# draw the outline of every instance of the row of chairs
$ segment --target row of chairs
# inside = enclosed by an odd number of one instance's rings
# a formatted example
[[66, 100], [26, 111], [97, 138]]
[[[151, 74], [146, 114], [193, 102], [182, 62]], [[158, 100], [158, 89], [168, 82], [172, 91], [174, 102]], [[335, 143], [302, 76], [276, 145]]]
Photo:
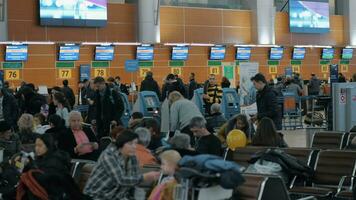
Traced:
[[348, 133], [342, 132], [329, 131], [325, 131], [323, 132], [319, 132], [315, 133], [312, 139], [312, 148], [325, 149], [346, 149], [351, 146], [351, 143], [356, 134], [355, 132]]
[[[352, 199], [353, 177], [355, 176], [356, 166], [356, 151], [336, 150], [325, 150], [301, 148], [285, 148], [284, 151], [308, 165], [315, 170], [314, 177], [310, 180], [301, 180], [297, 177], [295, 177], [289, 186], [289, 191], [291, 194], [304, 195], [308, 196], [310, 195], [320, 197], [336, 197], [342, 199]], [[249, 163], [248, 162], [256, 152], [268, 150], [268, 147], [246, 147], [237, 149], [229, 158], [242, 166], [247, 167]]]

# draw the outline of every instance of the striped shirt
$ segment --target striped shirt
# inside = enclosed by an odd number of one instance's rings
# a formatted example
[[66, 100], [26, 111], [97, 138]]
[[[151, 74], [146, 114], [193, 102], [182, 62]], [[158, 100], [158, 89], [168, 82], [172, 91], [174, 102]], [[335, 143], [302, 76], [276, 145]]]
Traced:
[[134, 190], [135, 186], [139, 184], [143, 180], [143, 176], [140, 172], [139, 167], [137, 160], [135, 156], [129, 157], [126, 161], [123, 156], [114, 145], [110, 145], [107, 149], [104, 150], [99, 158], [87, 183], [84, 190], [84, 194], [89, 195], [94, 200], [125, 200], [134, 199]]
[[209, 99], [206, 101], [211, 104], [217, 103], [221, 103], [222, 95], [223, 95], [223, 91], [221, 87], [222, 86], [214, 85], [209, 85], [207, 88], [206, 94], [209, 96]]

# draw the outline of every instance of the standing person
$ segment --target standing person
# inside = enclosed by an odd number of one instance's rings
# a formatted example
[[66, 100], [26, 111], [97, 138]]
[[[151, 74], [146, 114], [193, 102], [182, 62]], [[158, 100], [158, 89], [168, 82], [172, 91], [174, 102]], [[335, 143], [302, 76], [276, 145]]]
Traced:
[[180, 92], [184, 97], [185, 95], [185, 89], [183, 84], [182, 86], [182, 82], [177, 80], [175, 76], [172, 74], [168, 74], [166, 78], [165, 83], [162, 88], [162, 96], [161, 100], [163, 101], [168, 97], [171, 92], [176, 91]]
[[110, 132], [111, 126], [115, 126], [121, 124], [121, 120], [120, 120], [124, 110], [124, 104], [119, 94], [114, 90], [109, 88], [105, 82], [104, 78], [100, 77], [96, 77], [94, 80], [95, 87], [97, 88], [96, 99], [96, 121], [98, 136], [99, 139], [104, 136], [108, 136]]
[[127, 95], [129, 95], [129, 92], [126, 86], [126, 85], [121, 83], [121, 79], [120, 76], [116, 76], [115, 79], [115, 87], [117, 87], [119, 92], [123, 93]]
[[308, 91], [309, 89], [308, 95], [319, 95], [320, 91], [321, 82], [317, 77], [315, 74], [311, 74], [311, 78], [309, 82]]
[[209, 79], [205, 82], [204, 87], [204, 93], [203, 97], [205, 104], [206, 114], [209, 114], [211, 105], [215, 103], [221, 103], [221, 101], [223, 93], [221, 86], [218, 85], [217, 82], [216, 78], [214, 74], [210, 74], [209, 77]]
[[222, 77], [221, 87], [224, 88], [230, 88], [231, 83], [230, 82], [226, 77]]
[[205, 119], [202, 117], [194, 117], [190, 122], [190, 129], [193, 133], [196, 138], [197, 136], [197, 140], [195, 145], [195, 149], [197, 153], [202, 154], [210, 154], [214, 155], [221, 156], [221, 143], [219, 139], [213, 134], [212, 134], [207, 130], [206, 125]]
[[346, 77], [341, 73], [339, 73], [338, 76], [338, 82], [341, 83], [346, 82]]
[[267, 85], [267, 82], [263, 74], [259, 73], [252, 77], [251, 80], [258, 92], [257, 93], [256, 99], [257, 105], [257, 114], [251, 117], [252, 122], [253, 121], [260, 120], [265, 117], [268, 117], [272, 119], [278, 131], [282, 129], [282, 124], [281, 113], [277, 100], [277, 92]]
[[177, 91], [175, 91], [170, 93], [169, 97], [170, 109], [170, 137], [173, 137], [176, 130], [178, 130], [182, 133], [188, 134], [191, 138], [191, 143], [194, 144], [194, 136], [193, 134], [190, 130], [189, 124], [191, 120], [195, 117], [203, 117], [199, 109], [193, 102], [189, 100], [184, 98], [182, 94], [181, 94]]
[[88, 85], [86, 88], [86, 92], [85, 97], [87, 101], [89, 106], [88, 110], [87, 119], [86, 117], [86, 122], [92, 124], [93, 126], [95, 121], [96, 115], [96, 105], [95, 101], [97, 93], [96, 93], [95, 89], [94, 80], [90, 80]]
[[3, 89], [0, 89], [0, 121], [5, 121], [9, 124], [12, 129], [14, 129], [18, 126], [16, 125], [19, 114], [19, 112], [17, 102], [14, 96]]
[[88, 103], [87, 99], [85, 98], [86, 94], [86, 90], [85, 83], [84, 81], [79, 81], [78, 84], [78, 100], [77, 105], [87, 105]]
[[56, 93], [52, 96], [54, 97], [53, 102], [56, 107], [56, 114], [61, 117], [65, 122], [65, 124], [68, 128], [69, 122], [69, 111], [70, 111], [67, 99], [65, 97], [63, 94], [64, 93]]
[[194, 94], [194, 89], [195, 91], [198, 87], [198, 85], [195, 79], [195, 73], [190, 73], [189, 79], [190, 81], [189, 80], [188, 95], [188, 99], [192, 100], [191, 99], [193, 98]]
[[146, 73], [146, 75], [145, 79], [141, 82], [140, 91], [152, 91], [156, 93], [159, 98], [161, 97], [160, 89], [158, 84], [153, 78], [153, 73], [149, 71], [149, 72]]
[[75, 104], [75, 96], [73, 90], [67, 85], [69, 84], [68, 80], [63, 80], [63, 87], [61, 89], [64, 95], [68, 101], [70, 108], [70, 109], [74, 109], [73, 108]]
[[285, 85], [286, 83], [286, 88], [285, 88], [287, 92], [291, 92], [292, 93], [297, 97], [297, 96], [301, 96], [303, 93], [303, 91], [297, 83], [294, 83], [297, 81], [294, 79], [287, 78], [286, 82]]

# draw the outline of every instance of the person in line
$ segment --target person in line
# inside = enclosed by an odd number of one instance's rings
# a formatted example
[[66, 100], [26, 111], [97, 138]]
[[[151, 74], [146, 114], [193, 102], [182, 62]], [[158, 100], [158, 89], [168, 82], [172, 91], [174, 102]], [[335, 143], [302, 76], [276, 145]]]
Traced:
[[190, 122], [190, 128], [194, 135], [197, 139], [195, 145], [195, 149], [198, 154], [210, 154], [214, 155], [221, 156], [222, 153], [221, 144], [220, 140], [213, 134], [212, 134], [207, 130], [206, 125], [205, 119], [202, 117], [194, 117]]
[[279, 147], [283, 148], [288, 147], [288, 146], [284, 140], [282, 134], [278, 132], [277, 131], [273, 122], [270, 118], [265, 117], [261, 119], [258, 123], [257, 129], [255, 134], [252, 140], [252, 145], [255, 146], [262, 146], [275, 147]]
[[230, 82], [226, 77], [222, 77], [221, 87], [224, 88], [230, 88], [231, 83]]
[[277, 83], [278, 84], [274, 85], [274, 88], [277, 92], [278, 96], [283, 96], [282, 92], [285, 88], [284, 79], [282, 76], [278, 76], [277, 79]]
[[190, 73], [189, 79], [188, 94], [188, 99], [192, 100], [190, 99], [192, 99], [194, 95], [194, 92], [197, 88], [198, 90], [198, 85], [195, 79], [195, 73]]
[[86, 122], [93, 125], [96, 125], [96, 101], [95, 103], [97, 93], [96, 93], [95, 89], [94, 80], [90, 80], [89, 82], [88, 80], [88, 84], [86, 88], [86, 92], [84, 98], [86, 98], [87, 101], [89, 106], [88, 111], [87, 117], [86, 118]]
[[252, 130], [250, 129], [250, 125], [248, 121], [247, 116], [243, 114], [238, 114], [233, 117], [226, 123], [221, 127], [218, 133], [218, 137], [222, 143], [222, 144], [226, 144], [226, 138], [230, 131], [236, 129], [240, 130], [246, 134], [246, 138], [250, 141], [252, 140]]
[[217, 82], [216, 78], [214, 74], [210, 74], [209, 77], [209, 79], [205, 82], [204, 87], [204, 92], [203, 99], [205, 103], [205, 109], [206, 114], [209, 114], [211, 105], [215, 103], [221, 103], [221, 101], [223, 93], [221, 86], [218, 85]]
[[72, 159], [85, 159], [92, 160], [96, 161], [99, 155], [98, 147], [99, 149], [98, 141], [95, 135], [90, 128], [82, 127], [82, 122], [83, 120], [80, 112], [76, 111], [71, 111], [69, 114], [69, 128], [65, 134], [59, 136], [58, 145], [59, 149], [68, 152]]
[[340, 83], [342, 83], [346, 82], [346, 78], [342, 73], [338, 73], [338, 82]]
[[277, 92], [267, 85], [267, 82], [263, 74], [259, 73], [252, 77], [251, 80], [258, 92], [257, 93], [256, 99], [257, 107], [257, 114], [251, 117], [252, 122], [257, 121], [263, 119], [261, 118], [267, 117], [271, 118], [275, 124], [277, 130], [281, 130], [282, 128], [282, 124], [281, 113], [282, 115], [277, 99]]
[[19, 116], [19, 111], [17, 102], [14, 96], [3, 89], [0, 89], [0, 121], [5, 121], [12, 127], [10, 128], [16, 129], [17, 125], [17, 120]]
[[84, 189], [84, 193], [94, 200], [115, 200], [113, 199], [127, 200], [134, 199], [134, 191], [136, 186], [143, 181], [153, 181], [158, 180], [160, 173], [158, 172], [150, 172], [143, 174], [140, 172], [140, 168], [136, 156], [136, 148], [138, 140], [138, 135], [129, 130], [125, 130], [117, 137], [116, 141], [109, 145], [102, 153], [92, 172], [90, 177]]
[[117, 88], [118, 91], [127, 95], [129, 95], [129, 92], [126, 86], [126, 85], [121, 83], [121, 79], [120, 76], [116, 76], [115, 79], [115, 83], [114, 81], [115, 86], [113, 87]]
[[65, 97], [68, 101], [70, 108], [71, 109], [73, 109], [75, 104], [75, 96], [73, 90], [69, 87], [69, 83], [68, 80], [63, 80], [63, 87], [61, 89]]
[[314, 95], [319, 95], [320, 91], [321, 82], [315, 74], [311, 74], [311, 78], [309, 82], [308, 90], [308, 94], [309, 96]]
[[173, 74], [168, 74], [166, 78], [165, 83], [162, 88], [162, 96], [161, 101], [164, 101], [168, 96], [169, 98], [169, 94], [174, 91], [177, 91], [184, 96], [186, 95], [184, 86], [180, 80], [179, 82]]
[[214, 103], [211, 107], [211, 115], [206, 118], [208, 130], [211, 132], [215, 132], [215, 130], [220, 129], [221, 126], [226, 123], [227, 120], [221, 112], [221, 108], [220, 104], [216, 103]]
[[167, 150], [160, 154], [161, 166], [161, 170], [162, 174], [166, 176], [153, 190], [150, 195], [148, 199], [151, 200], [173, 200], [174, 198], [174, 190], [176, 185], [178, 184], [174, 176], [174, 175], [178, 168], [178, 164], [182, 157], [181, 157], [177, 151], [171, 150]]
[[146, 75], [145, 79], [141, 82], [140, 91], [152, 91], [156, 93], [159, 99], [161, 96], [161, 94], [159, 86], [157, 82], [158, 81], [155, 81], [153, 77], [153, 73], [150, 71], [146, 73]]
[[147, 147], [149, 144], [151, 139], [151, 135], [150, 131], [146, 128], [139, 127], [134, 131], [138, 136], [138, 143], [136, 149], [136, 153], [137, 159], [141, 168], [145, 165], [153, 165], [157, 164], [157, 162], [156, 158], [155, 158]]
[[69, 122], [69, 116], [70, 106], [66, 98], [63, 94], [64, 93], [56, 93], [52, 96], [54, 97], [53, 102], [56, 107], [56, 114], [61, 117], [65, 122], [65, 124], [68, 128]]
[[302, 88], [300, 88], [300, 86], [296, 83], [294, 82], [297, 80], [293, 79], [287, 78], [285, 85], [285, 88], [287, 92], [293, 93], [296, 97], [301, 96], [302, 96], [303, 92]]
[[62, 93], [64, 95], [60, 87], [56, 86], [54, 86], [50, 91], [50, 93], [48, 103], [48, 116], [55, 114], [56, 114], [56, 105], [54, 105], [54, 94], [57, 93]]
[[124, 111], [124, 103], [121, 98], [119, 94], [114, 90], [110, 89], [108, 85], [105, 82], [104, 78], [100, 77], [96, 77], [94, 80], [94, 83], [97, 89], [96, 101], [96, 122], [97, 130], [98, 134], [97, 135], [99, 139], [105, 136], [109, 136], [110, 130], [112, 126], [116, 126], [121, 124], [121, 117]]
[[203, 117], [199, 109], [193, 102], [189, 100], [184, 98], [182, 94], [177, 91], [174, 91], [170, 93], [168, 98], [170, 106], [170, 118], [169, 116], [170, 124], [170, 137], [174, 137], [173, 136], [177, 129], [179, 131], [182, 133], [188, 134], [191, 138], [192, 145], [195, 144], [194, 141], [194, 136], [192, 132], [190, 130], [189, 124], [191, 120], [195, 117]]

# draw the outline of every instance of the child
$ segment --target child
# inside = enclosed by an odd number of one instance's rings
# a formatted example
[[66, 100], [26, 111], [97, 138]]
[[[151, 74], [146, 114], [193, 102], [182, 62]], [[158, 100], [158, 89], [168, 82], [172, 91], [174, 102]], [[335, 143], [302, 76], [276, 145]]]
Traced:
[[179, 153], [177, 151], [173, 150], [167, 150], [160, 154], [161, 164], [161, 170], [164, 176], [165, 175], [167, 176], [166, 177], [162, 179], [162, 181], [155, 187], [150, 195], [149, 200], [173, 200], [173, 193], [174, 189], [177, 184], [176, 179], [175, 181], [174, 175], [178, 167], [178, 162], [180, 161], [181, 157]]

